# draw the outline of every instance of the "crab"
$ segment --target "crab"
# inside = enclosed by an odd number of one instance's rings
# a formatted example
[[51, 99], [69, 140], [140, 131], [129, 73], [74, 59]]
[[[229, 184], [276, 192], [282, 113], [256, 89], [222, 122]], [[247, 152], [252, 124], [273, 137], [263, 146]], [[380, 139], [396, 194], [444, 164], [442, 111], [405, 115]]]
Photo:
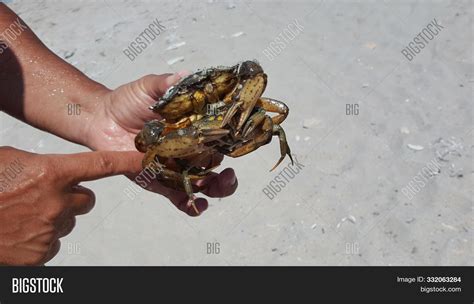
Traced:
[[[282, 162], [287, 154], [293, 162], [284, 130], [280, 125], [288, 115], [289, 109], [283, 102], [261, 96], [267, 85], [267, 76], [257, 61], [245, 61], [231, 67], [221, 67], [202, 70], [183, 78], [179, 83], [169, 88], [165, 94], [150, 109], [160, 115], [162, 119], [149, 121], [135, 138], [135, 144], [138, 150], [145, 153], [143, 167], [148, 168], [159, 174], [159, 178], [169, 187], [186, 191], [189, 197], [189, 204], [198, 212], [194, 204], [192, 181], [202, 179], [209, 175], [214, 168], [197, 165], [200, 160], [218, 153], [233, 157], [239, 157], [249, 153], [270, 142], [273, 136], [279, 136], [281, 157], [271, 170], [273, 170]], [[173, 159], [173, 165], [163, 165], [168, 159]], [[266, 114], [277, 113], [272, 117]]]
[[[215, 167], [211, 167], [213, 162], [212, 157], [218, 152], [211, 143], [216, 143], [229, 134], [229, 130], [220, 128], [220, 121], [211, 116], [197, 118], [193, 116], [193, 125], [179, 129], [166, 129], [166, 124], [164, 120], [152, 120], [146, 123], [144, 127], [135, 138], [135, 144], [138, 150], [145, 153], [143, 161], [143, 167], [157, 174], [157, 178], [166, 186], [170, 188], [185, 191], [189, 197], [188, 205], [192, 206], [195, 212], [200, 214], [194, 203], [194, 192], [199, 190], [193, 188], [192, 181], [200, 180], [210, 175]], [[203, 166], [201, 162], [210, 159], [207, 165]]]

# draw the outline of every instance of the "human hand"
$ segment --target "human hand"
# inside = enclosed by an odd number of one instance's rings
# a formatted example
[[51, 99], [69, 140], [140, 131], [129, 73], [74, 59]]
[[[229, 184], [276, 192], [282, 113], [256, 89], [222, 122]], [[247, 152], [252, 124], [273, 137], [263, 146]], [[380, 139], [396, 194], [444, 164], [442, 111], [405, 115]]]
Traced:
[[11, 147], [0, 147], [0, 264], [15, 265], [42, 265], [54, 257], [59, 250], [60, 244], [59, 238], [63, 237], [71, 232], [75, 224], [75, 216], [89, 212], [94, 205], [95, 197], [92, 191], [77, 184], [83, 181], [93, 180], [113, 175], [135, 173], [141, 171], [141, 164], [142, 154], [137, 152], [91, 152], [63, 155], [56, 154], [42, 155], [25, 152]]
[[[169, 87], [177, 82], [182, 77], [188, 73], [184, 71], [176, 74], [148, 75], [136, 81], [121, 86], [115, 90], [103, 92], [97, 99], [101, 102], [96, 102], [93, 106], [88, 105], [91, 118], [87, 124], [88, 128], [85, 132], [86, 143], [92, 150], [113, 150], [117, 151], [136, 150], [134, 143], [135, 136], [142, 128], [145, 122], [160, 117], [149, 109], [166, 91]], [[208, 177], [195, 183], [202, 193], [210, 197], [224, 197], [233, 194], [237, 187], [237, 180], [233, 169], [227, 168], [219, 174], [212, 174]], [[192, 216], [198, 215], [192, 207], [187, 204], [188, 198], [186, 193], [165, 187], [155, 180], [146, 185], [145, 189], [164, 195], [180, 210]], [[200, 213], [207, 209], [208, 203], [205, 198], [198, 198], [195, 202], [196, 206]], [[223, 158], [223, 154], [214, 155], [213, 160], [205, 160], [211, 163], [210, 167], [220, 164]], [[130, 176], [131, 180], [137, 176]]]
[[[33, 126], [73, 142], [87, 146], [94, 150], [135, 151], [134, 138], [145, 122], [158, 116], [148, 109], [161, 95], [185, 73], [157, 75], [150, 75], [111, 91], [101, 84], [92, 80], [49, 50], [31, 30], [21, 21], [24, 26], [22, 34], [16, 39], [9, 42], [9, 46], [2, 55], [9, 60], [3, 60], [0, 72], [0, 108], [7, 113]], [[222, 197], [234, 193], [237, 183], [233, 169], [228, 169], [217, 175], [213, 175], [205, 180], [199, 182], [203, 193], [213, 197]], [[171, 191], [155, 181], [148, 189], [167, 196], [177, 207], [194, 216], [194, 211], [186, 208], [187, 197], [180, 191]], [[0, 34], [21, 19], [7, 7], [0, 4]], [[199, 198], [196, 203], [200, 212], [207, 208], [207, 201]], [[70, 114], [71, 106], [80, 109], [80, 114]]]

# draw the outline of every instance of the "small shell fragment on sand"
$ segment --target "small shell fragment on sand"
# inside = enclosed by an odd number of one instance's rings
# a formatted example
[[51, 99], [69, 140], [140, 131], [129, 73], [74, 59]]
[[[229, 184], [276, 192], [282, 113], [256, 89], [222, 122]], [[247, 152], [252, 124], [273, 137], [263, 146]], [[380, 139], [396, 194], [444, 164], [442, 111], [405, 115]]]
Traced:
[[245, 34], [244, 32], [240, 31], [241, 32], [237, 32], [231, 35], [231, 37], [235, 37], [233, 38], [239, 37]]
[[451, 225], [446, 224], [442, 222], [441, 225], [445, 228], [449, 229], [450, 230], [457, 231], [459, 230], [455, 227]]
[[352, 215], [347, 216], [349, 217], [345, 217], [341, 219], [341, 221], [337, 224], [336, 228], [339, 229], [344, 222], [348, 221], [352, 223], [353, 224], [357, 223], [356, 222], [356, 218]]
[[166, 48], [167, 51], [176, 49], [187, 44], [185, 43], [187, 42], [183, 41], [181, 42], [174, 43], [170, 45]]
[[411, 144], [407, 144], [407, 147], [412, 150], [416, 151], [420, 151], [424, 149], [424, 147], [420, 145]]
[[184, 61], [184, 57], [180, 56], [182, 57], [178, 57], [168, 60], [167, 63], [168, 65], [172, 65], [178, 63], [178, 62], [182, 62]]
[[462, 152], [464, 148], [462, 143], [461, 142], [459, 138], [459, 140], [453, 137], [450, 138], [452, 139], [444, 139], [440, 137], [433, 144], [434, 147], [436, 151], [435, 153], [438, 159], [442, 161], [450, 161], [452, 160], [452, 156], [461, 157], [462, 155], [461, 151]]

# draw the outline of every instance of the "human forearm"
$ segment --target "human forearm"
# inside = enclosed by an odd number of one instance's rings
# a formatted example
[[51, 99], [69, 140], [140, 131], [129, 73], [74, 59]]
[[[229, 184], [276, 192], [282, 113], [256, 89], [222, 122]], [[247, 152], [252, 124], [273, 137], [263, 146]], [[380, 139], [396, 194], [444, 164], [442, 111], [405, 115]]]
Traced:
[[[48, 49], [17, 15], [4, 5], [0, 3], [0, 39], [5, 44], [1, 46], [3, 51], [0, 55], [0, 106], [3, 111], [29, 124], [77, 143], [84, 144], [84, 129], [87, 121], [86, 117], [94, 110], [95, 106], [109, 90], [102, 85], [91, 80], [81, 72], [60, 58]], [[79, 103], [81, 109], [80, 118], [68, 115], [68, 109]], [[18, 33], [12, 40], [5, 34], [5, 30], [10, 27]]]

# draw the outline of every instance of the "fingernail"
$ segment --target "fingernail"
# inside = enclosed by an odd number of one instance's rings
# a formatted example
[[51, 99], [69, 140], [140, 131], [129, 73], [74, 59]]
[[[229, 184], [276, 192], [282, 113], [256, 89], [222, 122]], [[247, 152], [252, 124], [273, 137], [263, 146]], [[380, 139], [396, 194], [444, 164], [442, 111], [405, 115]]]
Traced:
[[177, 73], [175, 73], [169, 77], [173, 82], [178, 80], [182, 77]]
[[236, 176], [235, 175], [234, 173], [231, 179], [229, 184], [231, 185], [229, 186], [234, 186], [236, 184], [237, 180]]
[[177, 83], [181, 78], [177, 73], [171, 75], [166, 78], [166, 82], [168, 87], [173, 85]]
[[190, 72], [186, 70], [182, 70], [176, 73], [180, 78], [182, 78], [189, 75], [190, 73]]

